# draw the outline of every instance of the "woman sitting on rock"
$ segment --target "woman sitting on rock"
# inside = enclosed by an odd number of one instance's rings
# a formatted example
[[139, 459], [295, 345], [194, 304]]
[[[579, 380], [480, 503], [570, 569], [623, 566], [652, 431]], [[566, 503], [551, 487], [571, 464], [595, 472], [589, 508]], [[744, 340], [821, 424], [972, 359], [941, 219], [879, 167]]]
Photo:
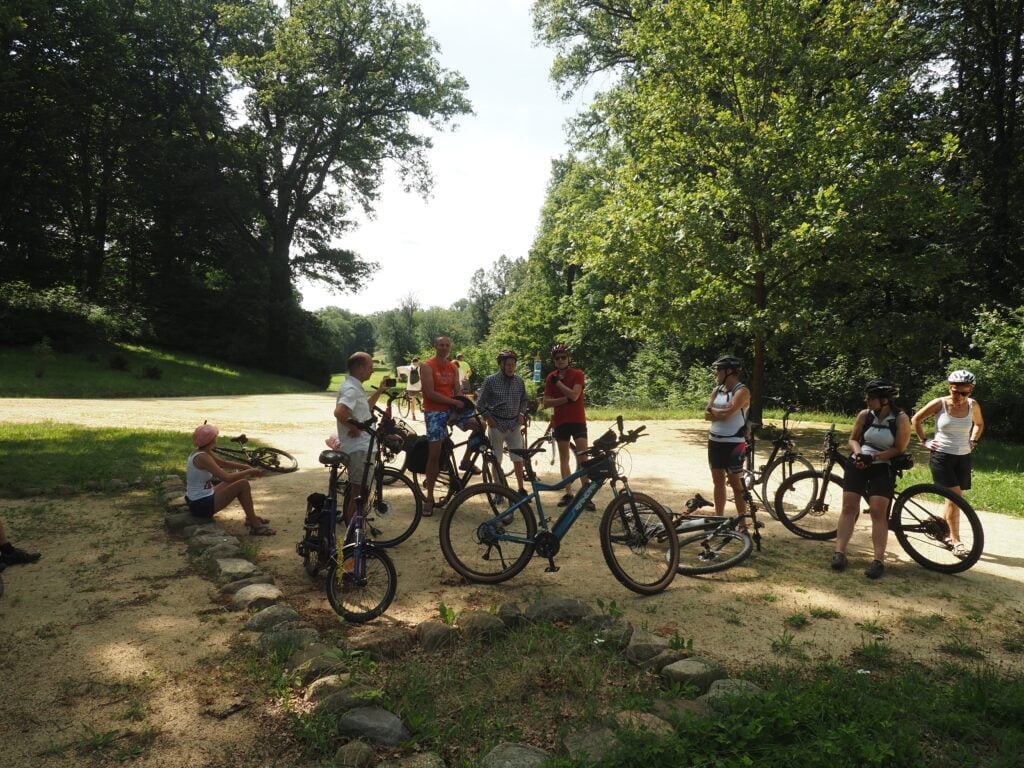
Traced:
[[[190, 454], [186, 463], [186, 499], [190, 513], [195, 517], [212, 518], [215, 513], [223, 509], [233, 500], [238, 499], [245, 513], [245, 521], [252, 535], [259, 536], [275, 535], [276, 531], [267, 526], [268, 520], [255, 515], [250, 485], [248, 479], [262, 476], [262, 470], [239, 463], [225, 460], [212, 453], [219, 431], [217, 427], [205, 423], [194, 430], [192, 440], [197, 449]], [[228, 473], [224, 469], [234, 469], [238, 471]]]

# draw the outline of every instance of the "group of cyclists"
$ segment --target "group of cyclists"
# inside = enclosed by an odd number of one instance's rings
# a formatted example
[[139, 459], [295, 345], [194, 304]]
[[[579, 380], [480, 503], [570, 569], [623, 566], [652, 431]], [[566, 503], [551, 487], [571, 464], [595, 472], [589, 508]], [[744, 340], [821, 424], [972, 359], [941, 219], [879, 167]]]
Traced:
[[[930, 452], [932, 481], [958, 494], [971, 488], [971, 455], [985, 430], [981, 407], [971, 396], [977, 379], [969, 370], [955, 370], [948, 377], [949, 395], [933, 399], [911, 416], [897, 404], [899, 386], [878, 378], [865, 385], [865, 408], [859, 412], [847, 443], [851, 456], [843, 481], [843, 504], [831, 567], [842, 572], [848, 565], [847, 551], [863, 499], [866, 495], [871, 523], [872, 559], [864, 573], [870, 580], [882, 576], [888, 535], [887, 512], [894, 493], [893, 461], [906, 452], [913, 430]], [[509, 447], [518, 491], [525, 495], [523, 457], [513, 451], [521, 450], [529, 403], [524, 380], [517, 374], [518, 355], [509, 348], [497, 354], [497, 371], [484, 379], [474, 404], [462, 389], [470, 374], [451, 359], [452, 339], [442, 335], [434, 341], [434, 356], [410, 369], [409, 381], [417, 378], [428, 443], [423, 516], [435, 514], [435, 490], [443, 447], [451, 426], [482, 434], [484, 429], [496, 454]], [[707, 454], [713, 483], [715, 514], [723, 515], [730, 486], [738, 515], [746, 515], [743, 473], [749, 426], [750, 390], [742, 380], [743, 362], [731, 354], [713, 361], [716, 382], [703, 413], [709, 424]], [[187, 460], [187, 503], [194, 516], [210, 517], [237, 497], [245, 512], [247, 524], [254, 535], [273, 535], [266, 519], [255, 515], [248, 479], [261, 471], [229, 462], [212, 454], [218, 430], [205, 423], [192, 434], [196, 449]], [[551, 347], [552, 371], [544, 379], [543, 406], [552, 410], [551, 427], [558, 449], [562, 479], [572, 474], [573, 457], [589, 448], [585, 402], [586, 379], [582, 370], [572, 367], [571, 352], [563, 343]], [[372, 457], [368, 452], [369, 436], [350, 423], [369, 419], [378, 398], [396, 382], [386, 377], [372, 393], [363, 388], [373, 372], [372, 356], [359, 351], [348, 359], [348, 373], [338, 392], [334, 414], [337, 421], [337, 448], [348, 456], [349, 477], [355, 483]], [[957, 556], [968, 554], [959, 538], [959, 510], [950, 501], [944, 512], [950, 531], [950, 545]], [[935, 417], [935, 437], [927, 439], [923, 423]], [[460, 469], [473, 471], [466, 461], [474, 443], [470, 439]], [[558, 505], [565, 506], [574, 498], [568, 487]]]

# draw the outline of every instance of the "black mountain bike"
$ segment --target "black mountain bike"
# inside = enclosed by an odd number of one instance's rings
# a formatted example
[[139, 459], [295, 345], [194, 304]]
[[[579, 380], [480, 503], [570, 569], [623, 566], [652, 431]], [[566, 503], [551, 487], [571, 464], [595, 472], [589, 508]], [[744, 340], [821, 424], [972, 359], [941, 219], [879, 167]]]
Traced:
[[230, 438], [230, 441], [237, 444], [237, 448], [217, 445], [212, 449], [214, 453], [228, 460], [239, 462], [274, 473], [289, 473], [298, 469], [298, 462], [293, 456], [282, 450], [266, 447], [246, 448], [247, 438], [244, 433], [236, 437]]
[[756, 442], [755, 435], [762, 428], [762, 424], [752, 424], [744, 460], [744, 483], [749, 490], [757, 494], [760, 500], [771, 516], [775, 517], [773, 502], [779, 486], [797, 472], [813, 472], [815, 468], [811, 461], [800, 454], [795, 446], [789, 428], [789, 417], [799, 410], [798, 406], [773, 400], [783, 407], [783, 419], [781, 432], [771, 440], [772, 449], [765, 463], [756, 464], [755, 459]]
[[[984, 544], [984, 532], [978, 515], [966, 499], [944, 487], [929, 482], [903, 489], [890, 501], [889, 528], [908, 555], [925, 568], [945, 573], [957, 573], [971, 568], [982, 555]], [[785, 527], [802, 537], [819, 540], [835, 539], [843, 500], [842, 478], [832, 472], [836, 464], [845, 469], [849, 459], [839, 453], [834, 424], [826, 434], [824, 444], [825, 463], [822, 472], [797, 472], [779, 487], [774, 502], [776, 516]], [[956, 553], [944, 511], [949, 502], [959, 514], [960, 539], [966, 550], [966, 555]], [[891, 462], [890, 467], [895, 479], [912, 466], [912, 457], [905, 453]]]
[[678, 573], [685, 575], [703, 575], [723, 571], [738, 565], [750, 556], [754, 547], [761, 551], [760, 524], [757, 520], [757, 505], [747, 489], [746, 493], [747, 511], [746, 515], [721, 516], [700, 514], [699, 509], [715, 506], [698, 494], [684, 504], [687, 511], [684, 515], [670, 511], [674, 534], [679, 538], [679, 558]]

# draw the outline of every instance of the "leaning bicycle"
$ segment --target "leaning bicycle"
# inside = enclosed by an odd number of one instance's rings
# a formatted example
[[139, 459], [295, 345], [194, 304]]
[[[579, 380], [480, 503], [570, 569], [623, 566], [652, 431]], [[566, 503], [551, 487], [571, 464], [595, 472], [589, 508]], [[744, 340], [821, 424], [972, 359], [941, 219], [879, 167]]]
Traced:
[[238, 446], [232, 447], [217, 445], [212, 449], [214, 453], [230, 461], [240, 462], [267, 471], [275, 473], [289, 473], [298, 469], [298, 462], [291, 454], [279, 449], [268, 447], [246, 448], [248, 439], [245, 433], [229, 439]]
[[[601, 487], [610, 480], [616, 493], [601, 517], [599, 533], [603, 556], [614, 577], [628, 589], [646, 596], [662, 591], [673, 581], [678, 563], [679, 545], [675, 536], [658, 536], [672, 525], [667, 511], [652, 497], [632, 491], [627, 478], [618, 474], [614, 455], [619, 446], [637, 441], [645, 427], [624, 432], [620, 416], [617, 435], [610, 429], [585, 452], [587, 459], [578, 470], [555, 485], [539, 482], [530, 460], [537, 450], [516, 449], [511, 452], [524, 458], [524, 470], [533, 490], [525, 495], [494, 483], [470, 486], [459, 493], [446, 509], [440, 523], [440, 538], [443, 555], [451, 567], [471, 582], [494, 584], [509, 580], [523, 570], [535, 553], [548, 560], [547, 572], [559, 571], [554, 559], [559, 553], [562, 540]], [[565, 490], [574, 481], [588, 479], [561, 514], [551, 524], [544, 513], [540, 492]]]
[[795, 473], [814, 470], [815, 466], [796, 449], [792, 434], [789, 430], [789, 419], [792, 414], [798, 412], [799, 406], [792, 404], [785, 404], [778, 400], [771, 400], [783, 407], [783, 418], [781, 432], [771, 440], [772, 450], [764, 463], [755, 462], [756, 444], [756, 435], [763, 425], [759, 424], [752, 424], [744, 459], [744, 483], [747, 488], [757, 495], [771, 516], [775, 516], [773, 503], [778, 487]]
[[[978, 515], [966, 499], [944, 487], [931, 483], [922, 483], [903, 489], [889, 501], [889, 528], [910, 557], [925, 568], [945, 573], [958, 573], [971, 568], [981, 557], [984, 546], [984, 532]], [[791, 477], [778, 488], [774, 503], [776, 516], [785, 527], [800, 536], [818, 540], [830, 540], [836, 537], [843, 499], [843, 479], [832, 471], [837, 464], [844, 470], [849, 459], [840, 454], [834, 424], [826, 433], [824, 444], [825, 465], [820, 472], [800, 472]], [[958, 554], [944, 512], [947, 502], [951, 502], [961, 515], [960, 540], [967, 554]], [[901, 477], [904, 470], [912, 467], [912, 457], [905, 453], [889, 464], [895, 480]]]

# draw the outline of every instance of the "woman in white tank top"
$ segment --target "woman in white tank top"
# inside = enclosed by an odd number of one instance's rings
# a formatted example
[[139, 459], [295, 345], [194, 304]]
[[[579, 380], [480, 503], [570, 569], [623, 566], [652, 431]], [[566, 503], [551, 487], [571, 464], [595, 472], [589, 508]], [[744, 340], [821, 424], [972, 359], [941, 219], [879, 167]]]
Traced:
[[717, 384], [712, 392], [703, 418], [710, 422], [708, 442], [708, 458], [713, 480], [715, 511], [717, 515], [724, 515], [727, 492], [727, 482], [732, 487], [737, 514], [746, 515], [743, 481], [743, 454], [746, 444], [747, 421], [750, 401], [750, 391], [739, 379], [743, 361], [733, 356], [725, 356], [713, 362]]
[[[193, 431], [193, 442], [196, 448], [188, 457], [186, 465], [186, 500], [192, 516], [210, 518], [237, 498], [244, 511], [246, 524], [252, 535], [267, 536], [277, 533], [267, 525], [269, 520], [255, 515], [249, 479], [262, 476], [262, 470], [220, 458], [212, 452], [219, 430], [215, 426], [205, 423]], [[214, 485], [214, 477], [221, 482]], [[226, 469], [238, 470], [227, 473]]]
[[[950, 396], [933, 399], [913, 415], [912, 424], [919, 439], [931, 452], [929, 464], [934, 482], [960, 494], [971, 488], [972, 454], [984, 430], [984, 422], [980, 405], [971, 398], [976, 380], [970, 371], [958, 370], [951, 373], [948, 378]], [[948, 501], [945, 508], [945, 518], [950, 529], [950, 541], [957, 556], [966, 557], [967, 549], [959, 540], [959, 507]], [[936, 431], [933, 440], [926, 439], [923, 422], [935, 415]]]

